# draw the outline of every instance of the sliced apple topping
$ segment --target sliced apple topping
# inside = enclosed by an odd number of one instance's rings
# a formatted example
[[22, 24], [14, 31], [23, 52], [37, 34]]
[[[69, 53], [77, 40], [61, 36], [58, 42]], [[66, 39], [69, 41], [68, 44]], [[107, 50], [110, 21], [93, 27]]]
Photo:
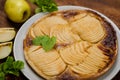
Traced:
[[82, 62], [86, 57], [87, 55], [88, 57], [88, 53], [86, 52], [87, 48], [91, 46], [88, 42], [82, 41], [80, 42], [75, 43], [77, 44], [73, 44], [69, 46], [68, 46], [65, 48], [60, 49], [60, 55], [64, 61], [68, 64], [72, 65], [76, 65]]
[[71, 25], [73, 29], [73, 31], [78, 33], [83, 40], [88, 41], [93, 43], [97, 42], [103, 38], [105, 34], [105, 32], [103, 26], [102, 26], [100, 21], [97, 19], [89, 15], [85, 17], [72, 23]]
[[1, 43], [0, 46], [0, 59], [2, 59], [6, 57], [11, 53], [12, 49], [12, 42], [4, 42], [6, 43]]
[[16, 33], [14, 28], [0, 28], [0, 42], [4, 42], [12, 40], [15, 36]]

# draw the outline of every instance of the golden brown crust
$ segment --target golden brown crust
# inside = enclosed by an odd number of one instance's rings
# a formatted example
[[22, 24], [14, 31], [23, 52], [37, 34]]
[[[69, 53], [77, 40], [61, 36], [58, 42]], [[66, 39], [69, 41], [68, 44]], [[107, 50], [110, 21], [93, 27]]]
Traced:
[[[39, 20], [31, 26], [27, 35], [25, 39], [24, 40], [24, 52], [25, 58], [29, 65], [42, 77], [48, 80], [92, 80], [97, 78], [102, 75], [111, 68], [115, 61], [117, 54], [117, 40], [116, 33], [111, 24], [109, 23], [97, 13], [87, 10], [66, 10], [64, 11], [60, 11], [51, 13]], [[44, 54], [48, 53], [44, 51], [41, 46], [34, 46], [31, 40], [37, 36], [41, 36], [42, 35], [46, 35], [53, 36], [57, 37], [57, 41], [53, 51], [48, 52], [49, 56], [45, 60]], [[55, 53], [59, 55], [59, 59], [53, 52], [55, 51]], [[40, 58], [41, 60], [35, 60], [35, 58]], [[44, 60], [39, 57], [44, 56]], [[42, 59], [46, 63], [41, 63]], [[49, 58], [49, 61], [46, 60]], [[52, 57], [50, 56], [53, 55]]]

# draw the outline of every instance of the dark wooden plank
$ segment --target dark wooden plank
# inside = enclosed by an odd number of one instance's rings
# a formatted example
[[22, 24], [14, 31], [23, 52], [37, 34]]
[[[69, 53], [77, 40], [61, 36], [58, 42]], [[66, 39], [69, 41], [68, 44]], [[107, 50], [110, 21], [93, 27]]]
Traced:
[[[56, 1], [58, 5], [62, 6], [63, 5], [71, 5], [78, 6], [82, 6], [94, 9], [104, 14], [112, 20], [118, 27], [120, 30], [120, 0], [54, 0]], [[6, 0], [0, 0], [0, 27], [15, 27], [17, 31], [18, 29], [19, 31], [20, 26], [24, 23], [17, 24], [19, 23], [15, 23], [9, 20], [6, 15], [4, 11], [4, 4]], [[6, 80], [27, 80], [27, 78], [25, 78], [25, 76], [21, 73], [19, 77], [11, 76], [13, 75], [8, 75], [8, 76]], [[34, 9], [37, 7], [28, 1], [30, 0], [27, 0], [31, 7], [31, 12], [32, 12], [31, 16], [34, 15]], [[111, 80], [119, 80], [120, 76], [120, 71], [119, 73]], [[2, 60], [0, 60], [0, 62], [2, 62], [6, 60], [4, 59]]]

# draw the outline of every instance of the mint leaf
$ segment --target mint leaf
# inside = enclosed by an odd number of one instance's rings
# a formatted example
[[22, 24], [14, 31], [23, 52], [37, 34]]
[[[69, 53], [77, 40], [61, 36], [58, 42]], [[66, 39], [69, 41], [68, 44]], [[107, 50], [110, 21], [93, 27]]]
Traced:
[[37, 13], [41, 12], [41, 8], [36, 8], [35, 11], [35, 13]]
[[[4, 73], [7, 73], [7, 69], [8, 71], [10, 66], [9, 67], [7, 63], [4, 63], [2, 68]], [[12, 66], [12, 65], [11, 64], [11, 66]]]
[[18, 60], [19, 61], [15, 61], [12, 63], [12, 67], [10, 68], [8, 68], [10, 69], [6, 71], [6, 73], [11, 74], [18, 76], [19, 76], [19, 70], [23, 69], [24, 67], [24, 63], [23, 62]]
[[56, 42], [56, 38], [54, 37], [51, 38], [46, 41], [47, 42], [42, 43], [43, 48], [46, 52], [47, 51], [51, 50], [54, 46]]
[[58, 10], [57, 3], [56, 5], [55, 1], [51, 0], [30, 0], [30, 1], [38, 6], [37, 10], [36, 8], [35, 11], [36, 13], [41, 12], [50, 12], [57, 11]]
[[54, 37], [54, 36], [50, 38], [48, 35], [44, 35], [46, 36], [41, 36], [37, 37], [34, 39], [33, 40], [33, 44], [36, 45], [41, 45], [45, 51], [47, 51], [51, 50], [54, 46], [56, 42], [56, 37]]
[[8, 55], [6, 62], [6, 63], [10, 64], [14, 61], [13, 57], [9, 56]]
[[5, 80], [5, 76], [4, 72], [0, 72], [0, 80]]
[[9, 71], [12, 67], [13, 65], [12, 64], [14, 61], [13, 57], [8, 56], [6, 61], [7, 62], [3, 63], [3, 67], [2, 68], [5, 73], [7, 73], [7, 71]]
[[19, 70], [8, 70], [6, 74], [11, 74], [17, 76], [19, 76]]
[[37, 37], [34, 39], [32, 40], [34, 41], [32, 41], [34, 45], [42, 45], [42, 43], [46, 42], [49, 38], [49, 36], [45, 35], [46, 36], [41, 36]]
[[18, 60], [19, 61], [14, 61], [13, 57], [9, 56], [8, 56], [5, 62], [0, 64], [0, 80], [5, 80], [5, 75], [10, 74], [12, 74], [16, 76], [19, 76], [19, 71], [24, 68], [24, 63], [22, 61]]
[[0, 66], [0, 72], [4, 71], [3, 70], [3, 63], [1, 63]]
[[24, 63], [22, 61], [18, 60], [18, 61], [13, 62], [13, 66], [14, 70], [19, 70], [24, 68]]

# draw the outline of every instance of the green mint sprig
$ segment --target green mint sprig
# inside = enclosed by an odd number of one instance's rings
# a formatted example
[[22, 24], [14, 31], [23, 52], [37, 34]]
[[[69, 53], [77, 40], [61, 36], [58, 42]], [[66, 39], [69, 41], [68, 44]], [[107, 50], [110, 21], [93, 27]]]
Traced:
[[43, 35], [45, 36], [40, 36], [33, 39], [33, 41], [32, 41], [34, 45], [41, 45], [45, 51], [50, 51], [54, 46], [56, 42], [56, 37], [52, 36], [51, 38], [47, 35]]
[[44, 12], [50, 12], [57, 11], [58, 10], [57, 3], [56, 5], [55, 1], [51, 0], [30, 0], [30, 1], [38, 6], [39, 7], [35, 9], [35, 13]]
[[5, 76], [8, 74], [13, 74], [11, 75], [19, 76], [19, 71], [24, 68], [24, 63], [22, 61], [18, 60], [19, 61], [14, 61], [13, 57], [9, 56], [8, 56], [6, 61], [0, 64], [0, 80], [5, 80]]

